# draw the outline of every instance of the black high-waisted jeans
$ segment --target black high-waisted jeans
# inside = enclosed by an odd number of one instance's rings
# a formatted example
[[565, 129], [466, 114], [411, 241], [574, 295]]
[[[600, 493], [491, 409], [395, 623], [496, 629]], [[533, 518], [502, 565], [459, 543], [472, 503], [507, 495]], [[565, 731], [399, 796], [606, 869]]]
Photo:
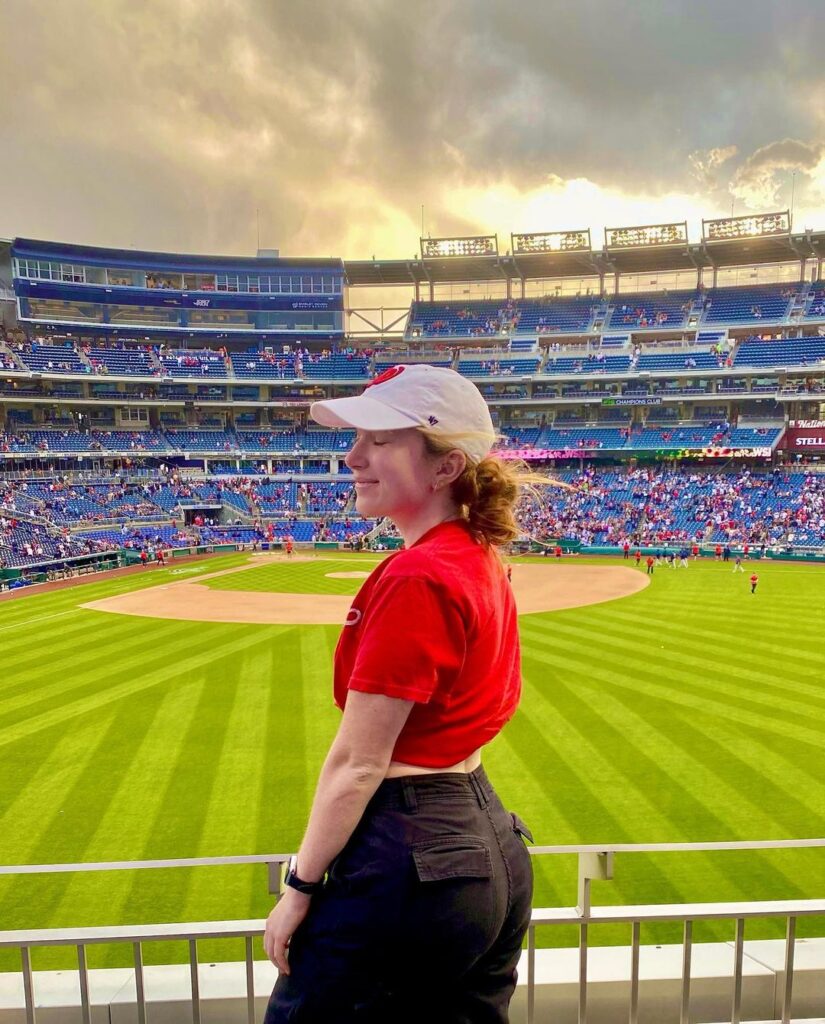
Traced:
[[516, 968], [531, 912], [533, 879], [529, 855], [522, 837], [533, 838], [518, 817], [504, 809], [481, 766], [471, 774], [451, 773], [402, 777], [382, 782], [346, 846], [331, 865], [326, 884], [293, 937], [289, 950], [290, 976], [280, 975], [271, 997], [263, 1024], [506, 1024], [516, 981]]

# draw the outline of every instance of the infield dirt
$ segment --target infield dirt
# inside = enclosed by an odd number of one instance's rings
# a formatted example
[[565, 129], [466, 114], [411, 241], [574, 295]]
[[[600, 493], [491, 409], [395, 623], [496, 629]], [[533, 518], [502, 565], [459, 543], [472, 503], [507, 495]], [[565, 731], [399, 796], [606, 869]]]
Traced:
[[[164, 619], [235, 623], [280, 624], [342, 624], [353, 601], [352, 596], [296, 593], [271, 593], [237, 590], [229, 592], [204, 586], [203, 581], [243, 570], [234, 568], [189, 580], [185, 579], [161, 586], [83, 604], [84, 608], [112, 613]], [[512, 564], [512, 583], [519, 614], [528, 614], [579, 607], [626, 597], [643, 589], [649, 584], [649, 577], [633, 569], [622, 566], [601, 566], [542, 563], [538, 564]], [[254, 568], [281, 556], [263, 556], [252, 560], [247, 568]]]

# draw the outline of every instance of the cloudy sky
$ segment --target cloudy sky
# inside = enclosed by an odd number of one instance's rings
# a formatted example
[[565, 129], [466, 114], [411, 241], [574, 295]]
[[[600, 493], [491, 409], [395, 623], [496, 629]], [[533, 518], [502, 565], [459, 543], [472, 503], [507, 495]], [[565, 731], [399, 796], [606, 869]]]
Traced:
[[811, 0], [389, 0], [0, 0], [0, 237], [27, 236], [157, 250], [254, 254], [259, 212], [261, 244], [288, 255], [401, 258], [417, 252], [423, 203], [426, 232], [435, 235], [498, 232], [506, 249], [511, 231], [591, 228], [599, 245], [603, 227], [687, 219], [694, 238], [704, 217], [788, 208], [795, 183], [795, 227], [825, 227], [825, 4]]

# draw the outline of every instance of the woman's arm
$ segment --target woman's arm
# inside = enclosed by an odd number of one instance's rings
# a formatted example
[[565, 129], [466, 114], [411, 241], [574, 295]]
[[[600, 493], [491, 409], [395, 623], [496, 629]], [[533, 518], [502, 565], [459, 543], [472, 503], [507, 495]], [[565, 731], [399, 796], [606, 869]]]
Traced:
[[[415, 702], [349, 690], [341, 724], [321, 770], [304, 839], [298, 852], [297, 875], [305, 881], [319, 881], [332, 861], [343, 848], [360, 820], [369, 801], [385, 776], [396, 741]], [[309, 910], [310, 897], [288, 888], [268, 917], [264, 938], [264, 946], [268, 956], [283, 973], [289, 972], [285, 953], [292, 935]]]

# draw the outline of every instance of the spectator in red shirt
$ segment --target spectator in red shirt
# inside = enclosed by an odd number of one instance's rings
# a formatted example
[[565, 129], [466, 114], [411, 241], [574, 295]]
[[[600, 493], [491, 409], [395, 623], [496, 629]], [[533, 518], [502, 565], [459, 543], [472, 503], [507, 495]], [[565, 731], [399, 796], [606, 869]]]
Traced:
[[[379, 376], [361, 396], [315, 402], [310, 413], [322, 426], [355, 428], [357, 438], [345, 461], [353, 473], [357, 508], [364, 517], [388, 516], [398, 528], [406, 547], [378, 564], [353, 601], [334, 658], [334, 695], [344, 715], [320, 776], [304, 840], [287, 873], [285, 892], [266, 922], [265, 951], [281, 971], [264, 1022], [351, 1020], [353, 1005], [363, 1006], [364, 1020], [424, 1019], [448, 998], [452, 1020], [506, 1022], [521, 946], [531, 916], [532, 872], [522, 836], [530, 837], [526, 826], [504, 809], [481, 765], [481, 750], [516, 712], [522, 685], [514, 597], [496, 549], [518, 535], [513, 509], [520, 490], [516, 471], [489, 454], [496, 437], [487, 405], [473, 384], [450, 369], [419, 365], [394, 368]], [[422, 949], [437, 970], [420, 970]]]

